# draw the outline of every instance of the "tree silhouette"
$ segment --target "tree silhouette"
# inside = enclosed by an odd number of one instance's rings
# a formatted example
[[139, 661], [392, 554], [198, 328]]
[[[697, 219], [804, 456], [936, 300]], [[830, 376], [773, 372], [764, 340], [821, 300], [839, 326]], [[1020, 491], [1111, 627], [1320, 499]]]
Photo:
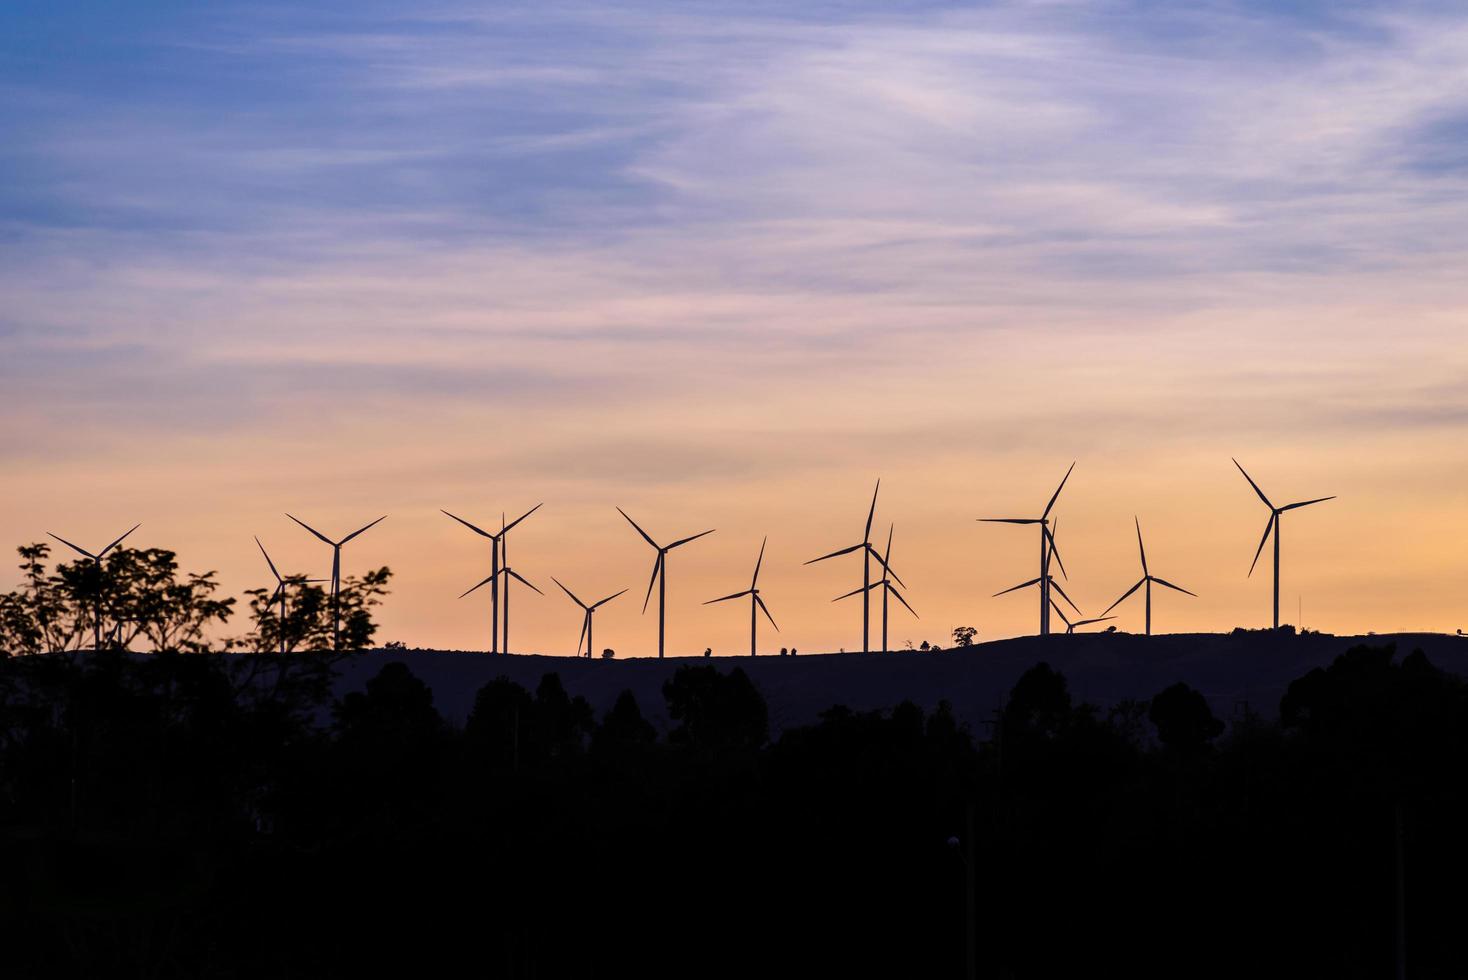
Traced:
[[1203, 695], [1186, 684], [1179, 681], [1153, 697], [1148, 712], [1148, 719], [1157, 730], [1159, 740], [1164, 746], [1187, 753], [1200, 751], [1224, 731], [1224, 724], [1216, 719]]
[[754, 749], [763, 744], [768, 736], [768, 715], [765, 701], [743, 670], [737, 667], [725, 675], [712, 665], [679, 668], [672, 678], [664, 683], [663, 692], [671, 719], [679, 723], [669, 734], [670, 742], [721, 749]]

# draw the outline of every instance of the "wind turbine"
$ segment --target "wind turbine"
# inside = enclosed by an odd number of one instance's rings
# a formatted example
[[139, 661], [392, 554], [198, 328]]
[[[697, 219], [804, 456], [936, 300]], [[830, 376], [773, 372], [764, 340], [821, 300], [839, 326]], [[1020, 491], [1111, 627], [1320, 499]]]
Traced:
[[1282, 507], [1275, 507], [1238, 462], [1233, 459], [1236, 466], [1271, 512], [1270, 517], [1249, 571], [1250, 578], [1265, 544], [1273, 531], [1274, 542], [1273, 626], [1277, 629], [1279, 625], [1280, 546], [1280, 517], [1284, 512], [1336, 498], [1335, 495], [1288, 504]]
[[334, 649], [340, 650], [339, 608], [340, 576], [340, 558], [342, 546], [383, 520], [387, 515], [380, 517], [338, 541], [333, 541], [303, 522], [288, 513], [285, 515], [311, 533], [320, 540], [333, 547], [333, 560], [331, 580], [332, 615], [333, 621]]
[[[508, 568], [508, 531], [531, 515], [543, 505], [539, 503], [507, 526], [504, 522], [504, 515], [502, 511], [502, 527], [499, 538], [499, 544], [502, 564]], [[510, 653], [509, 628], [510, 596], [510, 581], [506, 576], [504, 587], [502, 627], [503, 633], [503, 648], [506, 653]]]
[[[863, 542], [844, 548], [803, 563], [808, 565], [859, 551], [863, 553], [863, 579], [862, 588], [851, 594], [861, 593], [863, 597], [863, 653], [869, 652], [870, 608], [870, 591], [873, 584], [870, 577], [870, 564], [872, 558], [883, 561], [869, 541], [880, 484], [880, 478], [876, 484], [868, 517], [865, 524]], [[892, 572], [892, 577], [902, 584], [901, 578]], [[884, 565], [884, 576], [891, 570]]]
[[[1026, 525], [1035, 524], [1041, 527], [1040, 572], [1038, 578], [1027, 584], [1040, 584], [1040, 635], [1050, 635], [1050, 589], [1053, 585], [1049, 572], [1049, 561], [1053, 545], [1053, 535], [1049, 526], [1049, 515], [1076, 464], [1073, 462], [1039, 518], [987, 518], [980, 521]], [[1060, 562], [1062, 576], [1067, 577], [1062, 562]], [[1059, 556], [1056, 550], [1055, 555], [1059, 563]]]
[[896, 586], [891, 582], [889, 563], [894, 527], [889, 527], [889, 537], [885, 553], [880, 559], [883, 570], [883, 578], [877, 582], [837, 597], [834, 602], [862, 593], [869, 593], [872, 588], [883, 588], [882, 609], [882, 624], [881, 631], [883, 652], [888, 652], [888, 596], [894, 596], [916, 618], [920, 618], [913, 608], [909, 605]]
[[[497, 569], [491, 576], [486, 578], [458, 597], [462, 599], [486, 584], [497, 585], [497, 579], [503, 575], [506, 594], [508, 595], [509, 580], [512, 578], [519, 581], [539, 594], [544, 595], [539, 589], [507, 565]], [[506, 622], [506, 640], [505, 653], [509, 654], [508, 641], [508, 631]]]
[[[255, 540], [277, 582], [277, 587], [265, 604], [266, 609], [278, 601], [280, 605], [279, 621], [280, 647], [280, 654], [287, 654], [286, 632], [287, 610], [287, 593], [288, 579], [282, 577], [257, 536]], [[304, 578], [297, 580], [302, 584], [323, 582], [328, 580], [322, 579], [309, 579]]]
[[[1048, 562], [1051, 557], [1064, 574], [1063, 562], [1059, 553], [1055, 533], [1058, 528], [1058, 520], [1048, 529], [1048, 555], [1042, 566], [1046, 569], [1043, 578], [1032, 579], [994, 594], [995, 597], [1044, 583], [1042, 594], [1046, 590], [1052, 590], [1064, 599], [1078, 615], [1084, 615], [1054, 578], [1048, 571]], [[1042, 635], [1048, 634], [1048, 624], [1042, 622]], [[1051, 595], [1048, 600], [1051, 607], [1059, 608]]]
[[47, 534], [92, 561], [96, 579], [96, 593], [94, 597], [94, 651], [100, 650], [102, 586], [102, 559], [140, 526], [139, 523], [95, 554], [88, 551], [48, 530]]
[[778, 627], [760, 595], [757, 584], [767, 537], [762, 542], [750, 588], [744, 591], [715, 599], [704, 603], [706, 605], [748, 596], [751, 598], [751, 657], [755, 656], [757, 649], [757, 612], [762, 611], [778, 632]]
[[625, 589], [589, 605], [583, 602], [563, 584], [552, 576], [553, 581], [583, 610], [584, 614], [581, 636], [578, 640], [577, 655], [580, 656], [581, 644], [583, 639], [586, 643], [586, 656], [591, 659], [593, 648], [592, 638], [593, 626], [593, 614], [597, 608], [625, 593]]
[[1153, 583], [1196, 597], [1196, 594], [1149, 573], [1138, 517], [1133, 516], [1136, 526], [1142, 569], [1144, 573], [1143, 578], [1104, 611], [1103, 616], [1108, 613], [1145, 584], [1146, 614], [1146, 635], [1151, 636], [1152, 588]]
[[1066, 624], [1067, 628], [1065, 632], [1068, 635], [1074, 634], [1077, 627], [1114, 619], [1114, 616], [1106, 616], [1070, 621], [1066, 616], [1061, 606], [1052, 601], [1054, 610]]
[[[502, 516], [502, 530], [497, 534], [489, 532], [445, 510], [441, 510], [445, 515], [491, 541], [491, 574], [487, 580], [491, 585], [491, 654], [498, 653], [500, 632], [499, 623], [499, 578], [498, 573], [501, 566], [501, 547], [502, 537], [505, 533], [538, 509], [542, 505], [538, 504], [514, 522], [504, 525]], [[506, 629], [506, 653], [508, 651], [507, 628]]]
[[619, 512], [638, 532], [648, 544], [658, 551], [644, 604], [644, 614], [650, 599], [653, 585], [657, 584], [659, 588], [659, 613], [658, 658], [664, 657], [666, 595], [666, 565], [668, 552], [678, 547], [713, 532], [712, 529], [675, 541], [665, 547], [659, 545], [618, 506]]

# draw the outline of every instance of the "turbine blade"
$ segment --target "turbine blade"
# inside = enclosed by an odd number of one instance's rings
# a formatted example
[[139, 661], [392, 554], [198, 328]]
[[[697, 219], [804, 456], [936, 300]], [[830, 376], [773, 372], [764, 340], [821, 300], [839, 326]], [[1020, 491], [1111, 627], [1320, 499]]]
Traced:
[[445, 510], [441, 510], [441, 512], [475, 532], [483, 536], [495, 540], [497, 536], [485, 531], [471, 523]]
[[257, 545], [261, 551], [274, 576], [278, 582], [283, 581], [276, 567], [257, 536], [255, 538]]
[[866, 545], [867, 550], [883, 569], [885, 574], [889, 575], [902, 586], [906, 588], [906, 583], [902, 581], [899, 575], [892, 569], [887, 564], [882, 555], [878, 554], [870, 544]]
[[335, 547], [337, 543], [329, 539], [313, 528], [288, 513], [287, 512], [286, 516], [307, 530], [324, 543]]
[[1064, 566], [1063, 561], [1058, 549], [1058, 545], [1050, 528], [1045, 526], [1046, 537], [1049, 544], [1051, 556], [1054, 558], [1064, 578], [1068, 579], [1068, 574]]
[[1142, 536], [1140, 529], [1139, 519], [1134, 514], [1134, 521], [1136, 524], [1136, 528], [1142, 567], [1145, 575], [1149, 574]]
[[341, 540], [343, 545], [371, 528], [385, 519], [387, 515], [382, 516], [350, 534]]
[[1052, 597], [1050, 600], [1051, 607], [1067, 626], [1072, 626], [1076, 625], [1068, 619], [1062, 607]]
[[802, 563], [807, 565], [837, 557], [860, 550], [870, 546], [863, 542], [822, 556]]
[[880, 580], [856, 589], [835, 598], [831, 602], [836, 602], [857, 595], [875, 588], [880, 585]]
[[101, 550], [98, 554], [99, 559], [104, 556], [138, 528], [141, 524], [137, 524], [131, 529]]
[[659, 547], [655, 541], [634, 521], [619, 506], [617, 509], [651, 547], [658, 549]]
[[998, 518], [984, 518], [976, 520], [982, 522], [988, 522], [1007, 523], [1023, 525], [1042, 523], [1039, 519]]
[[762, 564], [762, 560], [767, 542], [767, 535], [762, 542], [761, 547], [754, 572], [751, 585], [751, 590], [757, 586], [758, 577]]
[[78, 553], [95, 561], [100, 561], [98, 557], [69, 541], [53, 533], [48, 531], [47, 534], [57, 540], [71, 548]]
[[1281, 508], [1281, 512], [1295, 509], [1337, 498], [1333, 495], [1324, 498], [1320, 498], [1289, 504]]
[[778, 632], [779, 628], [765, 604], [761, 596], [755, 595], [754, 600], [771, 624]]
[[1048, 517], [1053, 507], [1076, 464], [1074, 460], [1070, 467], [1067, 471], [1060, 484], [1042, 513], [1042, 520]]
[[1151, 580], [1158, 584], [1197, 598], [1197, 594], [1179, 586], [1175, 585], [1160, 578], [1153, 576]]
[[865, 527], [864, 541], [868, 541], [870, 537], [870, 532], [874, 517], [876, 503], [880, 487], [880, 477], [876, 483], [871, 505]]
[[1278, 514], [1272, 511], [1254, 558], [1247, 577], [1251, 577], [1254, 569], [1272, 530], [1278, 518]]
[[586, 634], [590, 624], [591, 613], [588, 609], [583, 616], [582, 629], [578, 639], [577, 648], [578, 656], [581, 649], [581, 645], [585, 642]]
[[589, 608], [582, 601], [569, 590], [566, 586], [553, 576], [552, 579], [576, 604], [584, 609]]
[[675, 541], [662, 550], [667, 551], [685, 544], [712, 533], [717, 529], [710, 529], [703, 532]]
[[1058, 583], [1054, 582], [1053, 576], [1049, 586], [1056, 591], [1074, 609], [1078, 615], [1085, 615], [1065, 592]]
[[888, 585], [888, 592], [894, 597], [916, 618], [921, 618], [897, 589]]
[[1146, 581], [1145, 577], [1133, 586], [1117, 600], [1110, 605], [1107, 609], [1103, 610], [1103, 616], [1108, 613], [1132, 594], [1136, 592]]
[[459, 596], [459, 598], [463, 598], [485, 585], [491, 582], [494, 578], [494, 576], [489, 576], [464, 593]]
[[753, 594], [750, 589], [745, 591], [725, 596], [704, 602], [703, 604], [713, 604]]
[[995, 597], [1029, 587], [1040, 582], [1040, 578], [1036, 578], [994, 594]]
[[600, 600], [592, 605], [590, 609], [594, 609], [618, 597], [628, 591], [626, 588], [620, 591]]
[[653, 587], [656, 583], [663, 564], [664, 553], [659, 550], [653, 569], [644, 603], [643, 612], [645, 614], [650, 598]]
[[1072, 624], [1077, 627], [1115, 619], [1115, 616], [1103, 616], [1094, 618], [1082, 620]]
[[507, 575], [512, 577], [539, 594], [544, 595], [544, 593], [517, 572], [511, 569], [507, 568], [503, 570]]
[[1257, 484], [1234, 458], [1233, 460], [1236, 466], [1256, 492], [1260, 499], [1273, 510], [1274, 508], [1272, 504]]
[[515, 520], [507, 525], [502, 526], [501, 534], [511, 529], [530, 516], [544, 504], [539, 503]]
[[889, 526], [889, 538], [883, 555], [881, 558], [881, 563], [884, 569], [889, 568], [890, 555], [892, 547], [893, 537], [895, 530], [895, 523]]

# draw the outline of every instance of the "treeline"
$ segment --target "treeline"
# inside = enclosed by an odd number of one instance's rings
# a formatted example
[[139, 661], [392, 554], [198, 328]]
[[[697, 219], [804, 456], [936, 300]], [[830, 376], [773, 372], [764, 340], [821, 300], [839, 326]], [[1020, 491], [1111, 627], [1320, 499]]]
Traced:
[[365, 649], [377, 631], [372, 611], [386, 594], [391, 571], [386, 567], [343, 579], [337, 598], [341, 623], [339, 643], [334, 631], [330, 593], [317, 582], [299, 574], [284, 576], [278, 587], [246, 590], [250, 627], [242, 636], [219, 635], [236, 611], [237, 598], [219, 596], [216, 572], [181, 573], [175, 552], [161, 548], [112, 550], [101, 562], [82, 560], [47, 565], [52, 549], [45, 542], [19, 546], [21, 587], [0, 595], [0, 651], [15, 655], [82, 650], [141, 650], [151, 652], [316, 651]]
[[685, 666], [663, 685], [668, 730], [658, 731], [629, 692], [600, 716], [549, 673], [532, 692], [502, 678], [483, 686], [461, 728], [439, 717], [429, 690], [403, 662], [388, 663], [363, 689], [334, 700], [326, 657], [60, 656], [0, 660], [0, 821], [6, 882], [0, 911], [8, 976], [316, 977], [463, 972], [494, 977], [731, 976], [964, 976], [966, 864], [972, 861], [978, 973], [987, 976], [1383, 976], [1394, 967], [1399, 879], [1410, 976], [1461, 976], [1468, 961], [1463, 945], [1468, 688], [1421, 656], [1362, 646], [1291, 684], [1276, 721], [1243, 715], [1226, 727], [1186, 685], [1105, 710], [1074, 701], [1062, 676], [1042, 663], [1024, 674], [984, 732], [965, 731], [947, 705], [862, 713], [839, 707], [772, 740], [765, 700], [743, 671]]

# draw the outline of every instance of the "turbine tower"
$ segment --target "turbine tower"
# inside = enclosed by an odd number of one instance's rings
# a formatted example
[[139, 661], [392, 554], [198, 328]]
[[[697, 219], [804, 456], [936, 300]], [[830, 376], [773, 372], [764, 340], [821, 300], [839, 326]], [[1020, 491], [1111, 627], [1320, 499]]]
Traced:
[[882, 652], [888, 652], [888, 597], [893, 596], [916, 618], [920, 618], [913, 608], [909, 605], [897, 587], [891, 580], [889, 563], [894, 527], [889, 526], [889, 537], [885, 553], [880, 559], [883, 571], [882, 579], [863, 588], [852, 591], [836, 598], [834, 602], [865, 592], [869, 594], [870, 590], [879, 587], [883, 589], [881, 620]]
[[[1040, 584], [1040, 635], [1050, 635], [1050, 589], [1053, 583], [1049, 573], [1049, 561], [1052, 548], [1046, 544], [1053, 545], [1053, 534], [1049, 526], [1049, 516], [1063, 488], [1076, 464], [1073, 462], [1039, 518], [987, 518], [980, 521], [1026, 525], [1039, 525], [1041, 529], [1039, 577], [1028, 584]], [[1061, 576], [1068, 577], [1061, 562]]]
[[[502, 530], [497, 534], [486, 531], [462, 518], [441, 509], [444, 514], [481, 536], [489, 539], [491, 543], [491, 572], [487, 580], [491, 586], [491, 643], [489, 653], [494, 654], [499, 652], [500, 627], [499, 608], [499, 570], [501, 566], [501, 547], [502, 535], [536, 511], [542, 505], [538, 504], [514, 522], [504, 526], [502, 517]], [[506, 652], [508, 652], [508, 644], [506, 639]]]
[[[1046, 561], [1047, 570], [1044, 579], [1038, 578], [1032, 579], [994, 594], [996, 597], [1040, 584], [1044, 581], [1046, 587], [1062, 597], [1078, 615], [1084, 615], [1059, 584], [1048, 572], [1048, 562], [1052, 559], [1064, 575], [1064, 568], [1056, 539], [1058, 520], [1050, 526], [1047, 544], [1048, 554]], [[1050, 607], [1058, 609], [1053, 596], [1049, 596]]]
[[340, 649], [339, 607], [340, 577], [340, 564], [341, 548], [347, 543], [384, 519], [387, 515], [380, 517], [338, 541], [333, 541], [300, 520], [287, 513], [287, 517], [333, 548], [333, 560], [331, 580], [331, 591], [334, 647], [335, 651]]
[[757, 584], [766, 542], [767, 536], [762, 543], [752, 579], [750, 589], [705, 602], [704, 605], [712, 604], [748, 596], [751, 600], [751, 657], [756, 656], [757, 648], [757, 613], [762, 610], [778, 633], [778, 627], [760, 595], [760, 591]]
[[[539, 589], [506, 564], [498, 568], [492, 575], [486, 578], [459, 596], [462, 599], [486, 584], [491, 584], [493, 592], [493, 586], [497, 585], [500, 577], [504, 577], [504, 586], [506, 594], [506, 603], [508, 599], [508, 586], [511, 578], [517, 580], [539, 594], [544, 595]], [[507, 615], [506, 616], [505, 647], [504, 652], [509, 655]]]
[[1270, 516], [1249, 572], [1250, 578], [1263, 548], [1272, 531], [1274, 539], [1273, 625], [1276, 630], [1279, 626], [1280, 548], [1280, 520], [1284, 512], [1333, 499], [1335, 495], [1288, 504], [1282, 507], [1275, 507], [1235, 458], [1235, 465], [1270, 511]]
[[[870, 563], [874, 557], [881, 563], [882, 559], [870, 542], [870, 536], [880, 484], [880, 478], [876, 484], [868, 517], [865, 524], [863, 541], [803, 563], [809, 565], [854, 552], [861, 551], [863, 556], [863, 576], [862, 587], [851, 594], [862, 593], [863, 624], [862, 628], [863, 636], [862, 648], [864, 653], [869, 652], [870, 612], [870, 592], [872, 587]], [[892, 572], [892, 577], [902, 584], [900, 577]], [[884, 576], [891, 571], [884, 566]]]
[[140, 526], [139, 523], [95, 554], [49, 531], [47, 534], [92, 561], [94, 572], [96, 592], [94, 596], [94, 651], [100, 650], [101, 625], [102, 581], [103, 576], [102, 559]]
[[303, 578], [297, 579], [289, 579], [282, 577], [257, 536], [255, 540], [277, 582], [277, 586], [265, 604], [266, 610], [278, 601], [280, 605], [279, 626], [280, 654], [287, 654], [286, 630], [287, 614], [287, 590], [289, 582], [297, 581], [301, 584], [324, 582], [328, 580]]
[[1143, 576], [1139, 581], [1103, 612], [1103, 617], [1140, 588], [1145, 586], [1145, 634], [1151, 636], [1152, 602], [1152, 587], [1153, 583], [1196, 597], [1195, 593], [1150, 574], [1147, 562], [1138, 518], [1134, 517], [1136, 526]]
[[660, 659], [664, 657], [666, 597], [666, 566], [668, 553], [678, 547], [713, 532], [714, 528], [691, 536], [677, 540], [666, 546], [659, 545], [619, 507], [618, 510], [647, 543], [657, 551], [657, 555], [644, 604], [644, 614], [650, 600], [653, 586], [657, 584], [659, 589], [658, 638], [658, 655]]
[[563, 584], [552, 576], [553, 581], [584, 611], [581, 635], [578, 639], [577, 650], [577, 656], [581, 656], [581, 644], [584, 639], [586, 645], [586, 658], [593, 658], [593, 615], [597, 608], [625, 593], [625, 589], [589, 605], [583, 602]]
[[[500, 556], [501, 564], [508, 567], [508, 531], [527, 518], [543, 505], [539, 503], [507, 526], [504, 522], [504, 515], [502, 511], [502, 528], [499, 538]], [[510, 596], [510, 582], [508, 576], [504, 583], [502, 627], [503, 635], [503, 648], [506, 654], [510, 653], [509, 628]]]

